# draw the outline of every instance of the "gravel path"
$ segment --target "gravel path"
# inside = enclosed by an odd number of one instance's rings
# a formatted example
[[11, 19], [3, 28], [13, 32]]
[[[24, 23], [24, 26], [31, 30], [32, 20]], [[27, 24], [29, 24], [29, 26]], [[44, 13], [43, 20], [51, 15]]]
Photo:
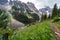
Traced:
[[54, 23], [49, 23], [51, 27], [51, 28], [55, 34], [56, 40], [60, 40], [60, 29], [56, 27], [56, 24]]

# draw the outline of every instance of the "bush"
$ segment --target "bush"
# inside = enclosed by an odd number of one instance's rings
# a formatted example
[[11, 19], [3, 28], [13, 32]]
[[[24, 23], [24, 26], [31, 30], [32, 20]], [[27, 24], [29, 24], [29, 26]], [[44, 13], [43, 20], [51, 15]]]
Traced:
[[[9, 21], [9, 17], [8, 13], [5, 12], [7, 11], [1, 10], [0, 11], [0, 29], [1, 27], [0, 32], [0, 37], [3, 38], [3, 40], [8, 40], [8, 33], [6, 29], [7, 29]], [[1, 36], [2, 34], [2, 37]]]
[[7, 13], [3, 10], [0, 10], [0, 27], [5, 28], [6, 28], [9, 21], [9, 17]]

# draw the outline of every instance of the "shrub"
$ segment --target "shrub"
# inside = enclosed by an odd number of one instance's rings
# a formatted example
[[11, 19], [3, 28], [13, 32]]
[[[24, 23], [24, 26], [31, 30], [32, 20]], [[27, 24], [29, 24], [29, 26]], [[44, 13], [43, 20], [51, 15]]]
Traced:
[[9, 16], [4, 10], [0, 10], [0, 29], [1, 27], [0, 32], [1, 35], [0, 36], [2, 35], [3, 36], [3, 40], [8, 40], [8, 34], [6, 30], [8, 26], [9, 20]]

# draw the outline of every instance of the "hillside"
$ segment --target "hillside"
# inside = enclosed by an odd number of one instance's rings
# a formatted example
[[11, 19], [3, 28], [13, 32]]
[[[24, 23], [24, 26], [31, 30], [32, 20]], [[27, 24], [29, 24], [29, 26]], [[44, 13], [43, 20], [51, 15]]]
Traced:
[[[13, 32], [16, 34], [11, 36], [10, 40], [18, 40], [16, 39], [21, 40], [56, 40], [55, 35], [54, 37], [54, 32], [52, 31], [50, 26], [47, 21], [42, 22], [40, 23], [41, 22], [36, 22], [35, 24], [28, 26], [24, 27], [24, 29], [21, 29], [19, 28]], [[13, 38], [11, 37], [13, 36]]]

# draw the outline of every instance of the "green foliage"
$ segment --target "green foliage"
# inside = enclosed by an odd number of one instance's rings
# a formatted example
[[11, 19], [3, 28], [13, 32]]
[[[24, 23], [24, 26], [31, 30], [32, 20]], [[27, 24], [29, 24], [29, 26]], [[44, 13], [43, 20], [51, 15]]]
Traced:
[[[7, 29], [9, 21], [10, 20], [9, 17], [8, 13], [6, 13], [6, 11], [0, 9], [0, 35], [1, 39], [0, 40], [8, 40], [8, 33], [6, 29]], [[2, 37], [1, 38], [1, 36], [2, 36]]]
[[55, 4], [53, 8], [52, 14], [52, 18], [56, 17], [57, 15], [58, 17], [58, 11], [57, 4]]
[[60, 21], [60, 19], [57, 18], [56, 20], [55, 18], [53, 22], [57, 22]]
[[0, 27], [5, 28], [6, 28], [9, 21], [9, 17], [5, 11], [1, 10], [0, 11]]
[[15, 30], [15, 31], [11, 37], [10, 40], [56, 40], [54, 36], [54, 34], [47, 22], [47, 21], [40, 23], [38, 22], [34, 25], [28, 26], [30, 27], [26, 27], [23, 29], [19, 29]]
[[60, 20], [54, 22], [57, 28], [58, 27], [60, 30]]
[[60, 9], [58, 9], [58, 15], [60, 18]]

